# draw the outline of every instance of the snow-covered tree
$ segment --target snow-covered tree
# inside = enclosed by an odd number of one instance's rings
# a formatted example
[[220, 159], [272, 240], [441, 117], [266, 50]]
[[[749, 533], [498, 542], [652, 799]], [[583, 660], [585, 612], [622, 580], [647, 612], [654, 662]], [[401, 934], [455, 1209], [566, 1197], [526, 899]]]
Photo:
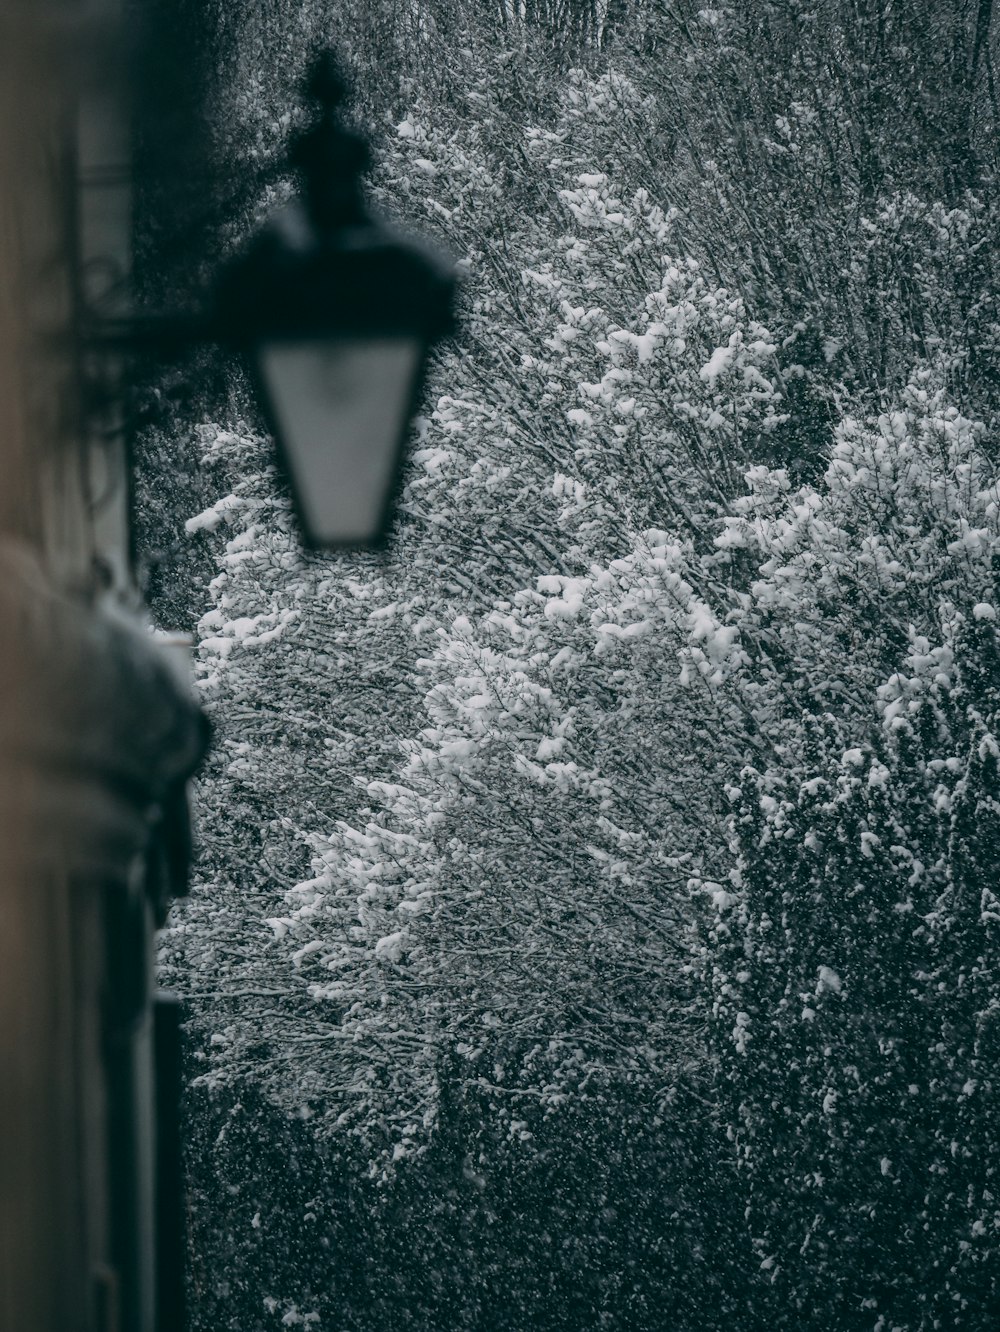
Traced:
[[[297, 557], [267, 471], [247, 471], [254, 441], [214, 431], [209, 457], [244, 469], [234, 492], [188, 523], [192, 532], [223, 528], [230, 536], [200, 629], [203, 689], [219, 703], [219, 753], [231, 797], [242, 792], [265, 830], [262, 860], [249, 871], [273, 904], [266, 911], [277, 938], [263, 954], [268, 968], [283, 950], [294, 965], [279, 983], [223, 986], [287, 1004], [268, 1003], [271, 1064], [261, 1059], [256, 1029], [217, 1042], [219, 1073], [243, 1068], [246, 1041], [286, 1094], [321, 1102], [328, 1114], [399, 1147], [399, 1133], [433, 1125], [443, 1063], [457, 1047], [476, 1060], [502, 1050], [524, 1092], [555, 1106], [575, 1087], [624, 1077], [662, 1096], [677, 1060], [690, 1064], [695, 1046], [682, 1019], [685, 862], [712, 860], [720, 781], [708, 776], [732, 752], [728, 726], [707, 695], [692, 707], [666, 658], [677, 591], [666, 571], [671, 551], [691, 541], [739, 486], [742, 467], [769, 453], [786, 392], [777, 343], [734, 296], [705, 280], [698, 264], [669, 255], [670, 220], [639, 190], [623, 203], [605, 175], [577, 173], [556, 197], [554, 259], [519, 274], [521, 318], [501, 301], [523, 378], [491, 385], [454, 353], [438, 369], [473, 381], [465, 394], [447, 393], [423, 424], [405, 497], [398, 560], [337, 581], [326, 564]], [[373, 719], [365, 705], [374, 670], [383, 700], [394, 682], [412, 719], [419, 701], [431, 726], [409, 743], [402, 714]], [[274, 905], [275, 888], [307, 847], [317, 853], [315, 872], [286, 906]], [[596, 114], [631, 94], [606, 78], [589, 87]], [[328, 1041], [322, 1046], [300, 1031], [306, 993]], [[561, 132], [532, 132], [528, 148], [546, 165]], [[343, 819], [372, 800], [367, 822], [329, 833], [329, 811]], [[388, 777], [382, 740], [408, 751], [406, 770]], [[215, 847], [219, 870], [236, 865], [242, 832]], [[408, 118], [402, 140], [430, 153], [432, 141]], [[570, 79], [566, 102], [575, 118], [582, 79]], [[275, 696], [287, 721], [264, 721]], [[473, 310], [473, 328], [486, 336], [486, 313]], [[340, 733], [322, 719], [340, 714]]]

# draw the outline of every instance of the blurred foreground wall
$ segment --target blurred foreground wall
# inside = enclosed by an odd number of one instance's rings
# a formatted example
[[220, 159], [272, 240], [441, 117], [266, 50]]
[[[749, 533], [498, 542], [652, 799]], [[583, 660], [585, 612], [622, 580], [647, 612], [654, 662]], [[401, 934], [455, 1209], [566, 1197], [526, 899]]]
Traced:
[[[81, 302], [105, 301], [106, 312], [124, 298], [120, 275], [128, 266], [127, 183], [112, 168], [127, 140], [121, 19], [115, 0], [5, 0], [0, 9], [0, 1332], [173, 1332], [183, 1320], [176, 1274], [177, 1178], [170, 1180], [169, 1136], [155, 1106], [170, 1104], [170, 1050], [156, 1050], [150, 955], [152, 931], [185, 870], [184, 783], [204, 746], [200, 717], [153, 638], [130, 611], [126, 454], [120, 421], [122, 366], [103, 353], [92, 357], [80, 337]], [[160, 1019], [168, 1046], [176, 1033]]]

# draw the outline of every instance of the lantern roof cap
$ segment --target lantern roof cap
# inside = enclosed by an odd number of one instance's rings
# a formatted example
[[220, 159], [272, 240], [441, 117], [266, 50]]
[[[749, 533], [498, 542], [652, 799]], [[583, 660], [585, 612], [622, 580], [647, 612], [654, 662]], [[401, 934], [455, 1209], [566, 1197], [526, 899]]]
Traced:
[[216, 314], [222, 334], [240, 343], [275, 339], [413, 334], [429, 344], [453, 331], [457, 269], [441, 251], [371, 215], [363, 196], [362, 178], [371, 161], [366, 139], [346, 124], [342, 111], [349, 89], [341, 65], [329, 50], [318, 55], [304, 86], [305, 95], [318, 105], [313, 122], [293, 136], [288, 156], [301, 177], [302, 194], [273, 214], [240, 255], [225, 267], [218, 281]]
[[455, 264], [437, 248], [371, 216], [330, 231], [315, 228], [308, 205], [296, 199], [276, 212], [241, 254], [226, 266], [217, 285], [217, 307], [220, 324], [236, 342], [256, 342], [272, 338], [411, 334], [431, 343], [454, 331]]

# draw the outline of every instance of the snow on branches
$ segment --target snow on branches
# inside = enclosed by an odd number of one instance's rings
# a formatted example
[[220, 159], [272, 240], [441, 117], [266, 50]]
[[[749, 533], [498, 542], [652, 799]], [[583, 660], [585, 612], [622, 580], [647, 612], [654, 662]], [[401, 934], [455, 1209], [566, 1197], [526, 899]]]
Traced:
[[[355, 1136], [379, 1167], [424, 1151], [463, 1095], [488, 1124], [522, 1143], [562, 1109], [628, 1103], [656, 1124], [680, 1088], [715, 1087], [707, 1118], [725, 1129], [753, 1261], [780, 1308], [817, 1322], [857, 1289], [875, 1325], [925, 1326], [943, 1302], [994, 1298], [988, 1262], [995, 1227], [996, 893], [989, 872], [996, 837], [998, 484], [987, 425], [962, 413], [953, 390], [972, 365], [921, 317], [922, 340], [897, 336], [893, 364], [919, 362], [894, 393], [837, 383], [851, 308], [823, 332], [803, 295], [795, 320], [753, 309], [749, 296], [685, 246], [691, 219], [643, 186], [641, 128], [656, 110], [628, 78], [573, 72], [535, 124], [517, 120], [498, 72], [478, 93], [499, 118], [414, 104], [395, 125], [378, 189], [424, 215], [466, 254], [465, 341], [440, 355], [416, 435], [392, 558], [304, 556], [262, 442], [247, 431], [203, 431], [221, 497], [187, 524], [192, 540], [216, 543], [219, 570], [200, 627], [199, 676], [219, 731], [214, 769], [205, 781], [206, 884], [164, 943], [168, 959], [187, 947], [216, 1030], [203, 1054], [207, 1080], [254, 1075], [275, 1098]], [[894, 254], [933, 222], [937, 260], [920, 304], [948, 313], [930, 297], [977, 216], [901, 198], [870, 200], [869, 250]], [[769, 152], [778, 161], [816, 132], [807, 106], [777, 121]], [[923, 1303], [905, 1284], [914, 1256], [944, 1274]]]

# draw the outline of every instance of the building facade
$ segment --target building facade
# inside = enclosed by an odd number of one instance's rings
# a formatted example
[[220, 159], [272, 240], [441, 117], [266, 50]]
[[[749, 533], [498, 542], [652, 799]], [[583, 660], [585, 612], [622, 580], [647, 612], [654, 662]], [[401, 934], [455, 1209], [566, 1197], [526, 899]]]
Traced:
[[172, 660], [144, 624], [131, 570], [125, 348], [100, 334], [128, 316], [131, 243], [127, 31], [122, 0], [8, 0], [0, 10], [0, 608], [0, 1164], [0, 1331], [14, 1332], [173, 1332], [182, 1326], [179, 1166], [174, 1111], [179, 1080], [177, 1008], [153, 989], [152, 938], [171, 894], [182, 887], [188, 858], [185, 785], [205, 745], [204, 724]]

